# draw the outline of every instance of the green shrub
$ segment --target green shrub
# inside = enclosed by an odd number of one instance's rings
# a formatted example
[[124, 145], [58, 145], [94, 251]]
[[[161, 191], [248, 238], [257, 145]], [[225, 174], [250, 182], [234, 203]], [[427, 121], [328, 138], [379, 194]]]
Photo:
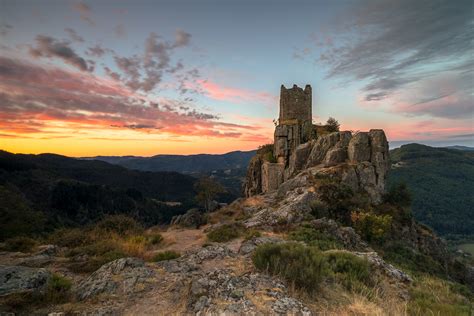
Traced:
[[244, 235], [244, 240], [246, 241], [252, 239], [252, 238], [261, 237], [261, 232], [255, 229], [250, 229], [246, 231]]
[[305, 224], [290, 232], [288, 236], [289, 239], [297, 241], [301, 241], [305, 243], [310, 246], [316, 247], [320, 250], [339, 249], [343, 248], [341, 244], [331, 236], [316, 229], [309, 224]]
[[242, 228], [240, 225], [234, 224], [226, 224], [221, 226], [220, 226], [207, 233], [207, 237], [209, 241], [216, 242], [226, 242], [236, 238], [240, 236], [242, 232]]
[[389, 231], [391, 227], [392, 219], [391, 215], [378, 215], [371, 212], [363, 212], [353, 211], [351, 214], [351, 220], [353, 225], [355, 229], [359, 234], [364, 239], [370, 242], [375, 241], [382, 241]]
[[62, 247], [67, 247], [72, 248], [82, 246], [91, 242], [91, 238], [89, 234], [83, 229], [75, 228], [62, 228], [55, 231], [50, 235], [48, 239], [50, 243]]
[[142, 234], [144, 230], [142, 226], [138, 222], [132, 218], [124, 215], [110, 215], [105, 217], [100, 221], [96, 224], [96, 228], [104, 231], [118, 234], [120, 236], [124, 236], [136, 234]]
[[29, 252], [33, 250], [33, 249], [37, 244], [37, 243], [34, 239], [27, 237], [12, 237], [14, 238], [7, 239], [3, 247], [4, 250], [14, 252], [18, 251], [19, 252]]
[[46, 295], [46, 300], [51, 303], [59, 303], [67, 301], [68, 297], [69, 297], [70, 291], [72, 284], [71, 280], [61, 276], [57, 274], [53, 274], [48, 284]]
[[180, 257], [181, 256], [180, 253], [173, 251], [163, 251], [165, 252], [160, 252], [154, 255], [152, 259], [152, 261], [157, 262], [167, 260], [172, 260]]
[[349, 290], [359, 290], [366, 287], [372, 283], [369, 264], [367, 260], [356, 256], [348, 252], [342, 251], [330, 251], [330, 252], [323, 253], [336, 280], [341, 283]]
[[271, 244], [264, 244], [257, 247], [252, 257], [254, 265], [258, 269], [280, 277], [284, 279], [295, 287], [303, 289], [310, 293], [314, 293], [322, 280], [325, 273], [325, 260], [321, 253], [316, 249], [312, 247], [307, 247], [301, 244], [293, 243]]
[[147, 244], [152, 245], [156, 245], [162, 242], [163, 240], [163, 236], [161, 234], [157, 233], [153, 233], [153, 234], [146, 235]]

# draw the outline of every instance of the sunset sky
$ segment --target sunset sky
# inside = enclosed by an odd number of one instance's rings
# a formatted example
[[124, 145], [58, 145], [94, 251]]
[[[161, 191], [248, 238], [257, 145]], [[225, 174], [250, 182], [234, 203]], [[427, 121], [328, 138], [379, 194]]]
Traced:
[[392, 147], [407, 141], [435, 145], [474, 145], [474, 10], [472, 1], [407, 0], [403, 1], [244, 1], [225, 0], [113, 1], [48, 1], [0, 0], [0, 149], [18, 153], [37, 153], [50, 152], [72, 156], [222, 153], [234, 150], [250, 150], [273, 140], [273, 119], [277, 118], [280, 85], [312, 85], [314, 122], [325, 122], [330, 115], [338, 119], [344, 130], [385, 129]]

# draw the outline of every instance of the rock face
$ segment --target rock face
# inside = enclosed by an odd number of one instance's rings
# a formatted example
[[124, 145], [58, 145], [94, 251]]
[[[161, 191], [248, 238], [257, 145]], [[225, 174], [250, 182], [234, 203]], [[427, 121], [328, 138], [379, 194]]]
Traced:
[[244, 195], [248, 197], [256, 195], [262, 192], [262, 169], [263, 159], [259, 155], [255, 155], [250, 161], [247, 171], [247, 173], [244, 185]]
[[51, 277], [51, 273], [44, 269], [31, 268], [20, 266], [0, 266], [0, 296], [16, 293], [23, 293], [31, 291], [40, 292], [46, 289], [48, 282]]
[[108, 263], [104, 265], [80, 283], [76, 291], [78, 299], [83, 300], [97, 295], [102, 293], [109, 294], [120, 294], [124, 295], [143, 290], [149, 278], [153, 275], [153, 271], [145, 266], [143, 260], [136, 258], [122, 258]]

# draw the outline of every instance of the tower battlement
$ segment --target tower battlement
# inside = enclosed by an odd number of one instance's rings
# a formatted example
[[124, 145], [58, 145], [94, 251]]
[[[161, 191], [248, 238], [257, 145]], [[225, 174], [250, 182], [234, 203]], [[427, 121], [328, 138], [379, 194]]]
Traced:
[[310, 85], [306, 85], [304, 89], [301, 88], [294, 84], [292, 88], [287, 88], [283, 85], [281, 85], [280, 94], [280, 109], [279, 118], [280, 124], [285, 124], [285, 122], [293, 122], [297, 121], [302, 122], [308, 121], [311, 122], [312, 118], [312, 89]]

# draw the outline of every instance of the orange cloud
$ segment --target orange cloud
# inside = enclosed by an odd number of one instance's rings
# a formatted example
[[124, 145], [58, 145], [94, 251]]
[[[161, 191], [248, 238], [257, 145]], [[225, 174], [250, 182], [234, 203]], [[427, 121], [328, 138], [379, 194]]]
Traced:
[[[19, 152], [30, 152], [38, 149], [38, 141], [45, 149], [62, 138], [70, 138], [71, 143], [91, 145], [91, 141], [99, 142], [110, 141], [116, 143], [116, 139], [122, 139], [129, 144], [139, 137], [145, 137], [143, 144], [158, 143], [167, 144], [168, 148], [154, 148], [153, 154], [161, 152], [173, 152], [173, 144], [182, 143], [180, 151], [197, 151], [200, 147], [202, 152], [214, 152], [229, 149], [256, 148], [263, 139], [255, 130], [261, 128], [256, 125], [231, 123], [219, 120], [218, 115], [198, 112], [193, 104], [162, 98], [157, 100], [138, 94], [127, 87], [113, 80], [102, 78], [86, 72], [73, 72], [57, 68], [47, 67], [7, 58], [0, 58], [0, 116], [0, 139], [10, 139], [6, 145], [1, 143], [4, 149], [13, 149]], [[68, 147], [66, 154], [80, 152]], [[127, 150], [116, 154], [130, 154]], [[60, 146], [56, 152], [66, 149]], [[227, 142], [223, 146], [221, 139]], [[22, 136], [25, 141], [19, 141]], [[83, 154], [90, 155], [90, 151]]]
[[266, 92], [258, 92], [250, 90], [236, 88], [226, 87], [217, 84], [211, 81], [205, 80], [198, 80], [197, 83], [199, 88], [210, 98], [221, 101], [235, 102], [256, 103], [254, 102], [267, 104], [270, 103], [274, 103], [277, 101], [277, 97]]

